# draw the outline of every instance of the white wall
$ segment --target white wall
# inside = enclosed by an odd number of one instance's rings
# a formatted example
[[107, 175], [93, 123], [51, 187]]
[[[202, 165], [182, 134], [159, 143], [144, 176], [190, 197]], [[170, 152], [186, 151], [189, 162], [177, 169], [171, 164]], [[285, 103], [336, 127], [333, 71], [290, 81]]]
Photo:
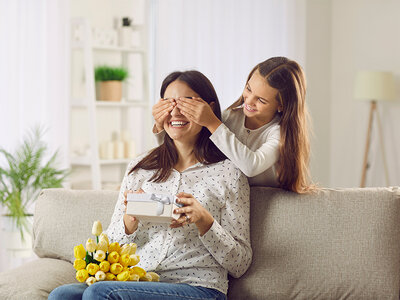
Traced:
[[[395, 75], [397, 87], [396, 102], [379, 104], [389, 165], [389, 171], [391, 179], [390, 185], [400, 185], [400, 165], [399, 161], [400, 145], [399, 134], [394, 131], [400, 127], [399, 79], [400, 75], [400, 20], [399, 16], [400, 8], [400, 1], [396, 0], [377, 1], [373, 0], [334, 0], [332, 4], [331, 79], [331, 122], [330, 159], [331, 163], [330, 178], [331, 186], [340, 187], [352, 187], [360, 185], [362, 162], [364, 152], [368, 113], [368, 103], [354, 101], [353, 92], [354, 78], [357, 70], [367, 69], [392, 71]], [[385, 185], [379, 151], [375, 151], [377, 142], [376, 137], [373, 144], [374, 157], [378, 159], [375, 164], [371, 167], [370, 176], [367, 181], [367, 185], [381, 186]]]
[[331, 91], [330, 87], [331, 83], [331, 15], [332, 13], [330, 0], [323, 1], [319, 0], [307, 0], [306, 7], [306, 63], [304, 67], [306, 73], [307, 83], [307, 95], [306, 100], [310, 111], [311, 127], [313, 133], [311, 136], [311, 155], [310, 164], [313, 181], [323, 187], [330, 186], [330, 169], [331, 141], [330, 123]]

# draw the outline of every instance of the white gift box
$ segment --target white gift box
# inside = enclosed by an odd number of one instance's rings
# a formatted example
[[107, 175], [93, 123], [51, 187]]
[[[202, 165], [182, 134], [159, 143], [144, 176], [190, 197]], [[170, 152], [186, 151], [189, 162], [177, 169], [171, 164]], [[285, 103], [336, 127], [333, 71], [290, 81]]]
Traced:
[[181, 207], [182, 205], [176, 203], [176, 197], [172, 195], [168, 194], [151, 194], [145, 193], [141, 194], [131, 193], [127, 193], [127, 209], [125, 213], [133, 215], [141, 221], [159, 223], [170, 223], [174, 219], [178, 219], [180, 216], [180, 214], [175, 214], [174, 211], [177, 208]]

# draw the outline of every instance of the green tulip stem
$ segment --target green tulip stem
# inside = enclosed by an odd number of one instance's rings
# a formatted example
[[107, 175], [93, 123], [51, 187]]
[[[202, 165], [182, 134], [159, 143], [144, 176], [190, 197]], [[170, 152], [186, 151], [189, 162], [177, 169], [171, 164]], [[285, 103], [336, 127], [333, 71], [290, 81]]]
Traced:
[[100, 237], [96, 236], [97, 245], [99, 242], [99, 238]]

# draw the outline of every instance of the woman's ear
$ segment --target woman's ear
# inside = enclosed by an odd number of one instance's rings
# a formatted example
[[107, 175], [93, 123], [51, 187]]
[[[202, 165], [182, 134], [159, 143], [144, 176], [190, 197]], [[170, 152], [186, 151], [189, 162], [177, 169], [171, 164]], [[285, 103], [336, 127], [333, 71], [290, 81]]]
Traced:
[[215, 106], [215, 102], [213, 101], [214, 102], [210, 102], [209, 104], [214, 111]]

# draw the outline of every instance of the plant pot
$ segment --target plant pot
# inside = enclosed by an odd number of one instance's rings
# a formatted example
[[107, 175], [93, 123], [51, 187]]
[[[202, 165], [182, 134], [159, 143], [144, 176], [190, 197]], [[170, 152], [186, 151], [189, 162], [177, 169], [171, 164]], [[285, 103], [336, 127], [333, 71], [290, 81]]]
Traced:
[[113, 80], [111, 81], [102, 81], [100, 82], [99, 91], [99, 95], [98, 100], [107, 101], [121, 101], [122, 97], [122, 81]]
[[16, 227], [13, 221], [10, 216], [6, 215], [1, 215], [1, 229], [3, 238], [8, 242], [5, 245], [5, 249], [14, 253], [19, 257], [29, 257], [32, 252], [32, 235], [31, 230], [32, 232], [33, 216], [31, 215], [26, 215], [28, 222], [29, 226], [29, 230], [24, 232], [24, 239], [22, 240], [20, 232]]

